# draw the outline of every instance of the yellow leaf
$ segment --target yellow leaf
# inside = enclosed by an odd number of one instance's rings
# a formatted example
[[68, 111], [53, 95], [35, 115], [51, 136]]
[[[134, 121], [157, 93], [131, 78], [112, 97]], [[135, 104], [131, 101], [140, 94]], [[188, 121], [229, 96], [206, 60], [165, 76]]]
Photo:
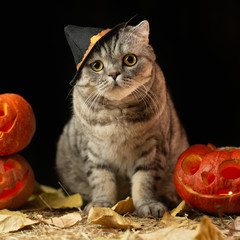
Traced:
[[181, 211], [185, 208], [185, 201], [184, 200], [182, 201], [181, 202], [177, 207], [170, 211], [171, 216], [175, 216]]
[[50, 225], [57, 226], [55, 227], [62, 228], [67, 228], [72, 226], [76, 224], [80, 221], [82, 220], [82, 218], [80, 214], [76, 212], [72, 213], [70, 213], [62, 216], [60, 217], [55, 217], [47, 219], [43, 218], [42, 215], [37, 215], [37, 216], [41, 221]]
[[11, 211], [7, 209], [4, 209], [0, 210], [0, 215], [5, 215], [9, 216], [13, 215], [17, 215], [25, 217], [29, 216], [28, 215], [23, 213], [19, 211]]
[[59, 189], [55, 191], [49, 191], [49, 189], [48, 188], [48, 192], [44, 192], [35, 196], [36, 197], [31, 197], [23, 207], [23, 209], [40, 210], [46, 209], [47, 208], [51, 210], [54, 209], [76, 208], [80, 208], [82, 206], [83, 202], [82, 198], [80, 194], [76, 194], [68, 196], [67, 197], [63, 194], [62, 189]]
[[192, 239], [195, 240], [211, 240], [215, 239], [220, 240], [225, 240], [225, 239], [222, 234], [217, 228], [211, 221], [209, 217], [205, 216], [203, 216], [203, 218], [200, 223], [198, 229], [196, 236]]
[[0, 211], [0, 233], [5, 233], [9, 232], [16, 231], [26, 226], [38, 223], [38, 221], [34, 221], [26, 217], [26, 214], [23, 214], [19, 212], [9, 211], [4, 209]]
[[115, 205], [112, 207], [112, 211], [113, 210], [118, 213], [122, 215], [128, 213], [132, 213], [134, 211], [134, 207], [132, 198], [128, 197], [124, 200], [120, 201]]
[[118, 239], [121, 240], [135, 240], [131, 238], [132, 234], [128, 228], [128, 230], [124, 232], [124, 233], [120, 235]]
[[164, 227], [167, 226], [173, 226], [178, 227], [183, 226], [190, 223], [192, 221], [186, 217], [184, 217], [172, 216], [169, 212], [165, 212], [160, 222]]
[[63, 189], [56, 189], [50, 186], [44, 185], [40, 185], [40, 188], [43, 193], [55, 193], [59, 195], [59, 197], [63, 197], [65, 196], [62, 190]]
[[75, 195], [66, 196], [68, 197], [60, 198], [55, 196], [51, 196], [50, 198], [46, 196], [45, 197], [46, 202], [50, 205], [51, 208], [56, 209], [73, 208], [78, 208], [82, 206], [83, 202], [81, 197], [80, 194], [73, 194]]
[[123, 229], [127, 229], [131, 228], [140, 229], [141, 227], [141, 225], [140, 224], [130, 220], [127, 218], [120, 215], [114, 211], [110, 208], [92, 207], [89, 212], [88, 221], [93, 224], [99, 224], [105, 227], [112, 228]]

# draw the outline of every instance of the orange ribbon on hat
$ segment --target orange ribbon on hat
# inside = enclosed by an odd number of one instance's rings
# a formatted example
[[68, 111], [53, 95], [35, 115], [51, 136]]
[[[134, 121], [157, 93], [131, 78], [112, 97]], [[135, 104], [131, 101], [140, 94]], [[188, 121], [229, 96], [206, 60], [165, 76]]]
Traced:
[[86, 52], [85, 53], [81, 62], [77, 64], [76, 69], [77, 67], [77, 71], [78, 71], [81, 65], [85, 59], [88, 55], [89, 53], [97, 42], [112, 29], [107, 29], [102, 31], [96, 35], [93, 36], [93, 38], [92, 36], [90, 40], [91, 42]]

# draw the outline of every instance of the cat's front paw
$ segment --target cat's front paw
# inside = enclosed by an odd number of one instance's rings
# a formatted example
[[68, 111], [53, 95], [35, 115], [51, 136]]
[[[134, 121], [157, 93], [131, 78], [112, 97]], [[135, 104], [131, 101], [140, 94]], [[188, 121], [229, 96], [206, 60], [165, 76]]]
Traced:
[[160, 202], [155, 201], [153, 202], [143, 204], [138, 207], [136, 207], [136, 211], [139, 216], [143, 217], [152, 216], [158, 218], [162, 217], [163, 215], [167, 209], [165, 206], [165, 205]]
[[84, 211], [87, 215], [88, 214], [91, 208], [91, 207], [95, 206], [100, 207], [111, 207], [115, 204], [113, 204], [109, 202], [98, 201], [94, 201], [89, 203], [85, 206]]

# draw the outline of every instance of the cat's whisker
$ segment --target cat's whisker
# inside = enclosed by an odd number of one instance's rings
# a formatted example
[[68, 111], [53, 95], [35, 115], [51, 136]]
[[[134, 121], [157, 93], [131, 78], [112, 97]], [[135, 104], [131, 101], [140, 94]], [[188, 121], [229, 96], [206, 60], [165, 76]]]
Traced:
[[96, 115], [97, 104], [98, 104], [100, 100], [103, 96], [105, 92], [104, 90], [99, 90], [96, 96], [92, 102], [90, 107], [92, 111], [92, 113], [91, 113], [93, 117], [94, 119]]
[[158, 112], [160, 108], [159, 107], [157, 99], [156, 95], [150, 90], [147, 90], [145, 86], [143, 85], [142, 85], [137, 89], [140, 91], [144, 93], [145, 94], [147, 95], [145, 96], [152, 104], [155, 110], [154, 112]]
[[139, 90], [138, 88], [134, 91], [137, 92], [140, 97], [144, 103], [147, 109], [149, 107], [151, 109], [152, 113], [155, 113], [154, 109], [152, 107], [151, 101], [145, 96], [148, 96], [144, 93], [140, 91]]
[[96, 94], [96, 91], [93, 92], [88, 96], [84, 102], [84, 106], [87, 107], [89, 107], [90, 102], [91, 103], [94, 98]]
[[[146, 108], [151, 107], [149, 108], [153, 111], [151, 112], [154, 112], [149, 101], [147, 101], [149, 100], [145, 98], [145, 94], [144, 94], [137, 89], [139, 88], [136, 88], [133, 84], [134, 79], [133, 81], [126, 83], [126, 86], [132, 90], [132, 94], [136, 101], [139, 102], [139, 100], [142, 100]], [[132, 80], [131, 78], [130, 80]]]
[[91, 112], [93, 111], [92, 107], [93, 107], [95, 99], [97, 98], [97, 92], [94, 92], [94, 93], [90, 99], [89, 98], [88, 105], [87, 115], [89, 122], [92, 116], [91, 114], [93, 114]]

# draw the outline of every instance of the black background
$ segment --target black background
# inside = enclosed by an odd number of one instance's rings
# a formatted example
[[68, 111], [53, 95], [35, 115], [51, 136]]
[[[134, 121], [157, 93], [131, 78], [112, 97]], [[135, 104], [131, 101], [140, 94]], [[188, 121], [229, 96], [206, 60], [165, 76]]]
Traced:
[[34, 1], [34, 5], [22, 3], [1, 7], [1, 67], [0, 94], [10, 92], [17, 93], [23, 96], [33, 107], [37, 121], [37, 131], [31, 143], [22, 153], [28, 160], [34, 169], [37, 181], [57, 187], [57, 176], [54, 168], [56, 145], [59, 136], [71, 113], [71, 88], [69, 83], [75, 73], [75, 64], [63, 32], [63, 27], [69, 24], [106, 28], [110, 28], [137, 15], [130, 23], [135, 24], [146, 18], [150, 23], [150, 42], [154, 48], [157, 56], [157, 60], [165, 75], [168, 87], [174, 101], [182, 122], [186, 129], [191, 144], [200, 143], [206, 144], [210, 142], [218, 146], [240, 146], [240, 40], [239, 36], [240, 22], [240, 10], [236, 1], [203, 0], [199, 1], [156, 1], [152, 0], [135, 2], [113, 1], [102, 0], [85, 2], [81, 1], [64, 1], [64, 3], [57, 2], [54, 6], [42, 5]]

